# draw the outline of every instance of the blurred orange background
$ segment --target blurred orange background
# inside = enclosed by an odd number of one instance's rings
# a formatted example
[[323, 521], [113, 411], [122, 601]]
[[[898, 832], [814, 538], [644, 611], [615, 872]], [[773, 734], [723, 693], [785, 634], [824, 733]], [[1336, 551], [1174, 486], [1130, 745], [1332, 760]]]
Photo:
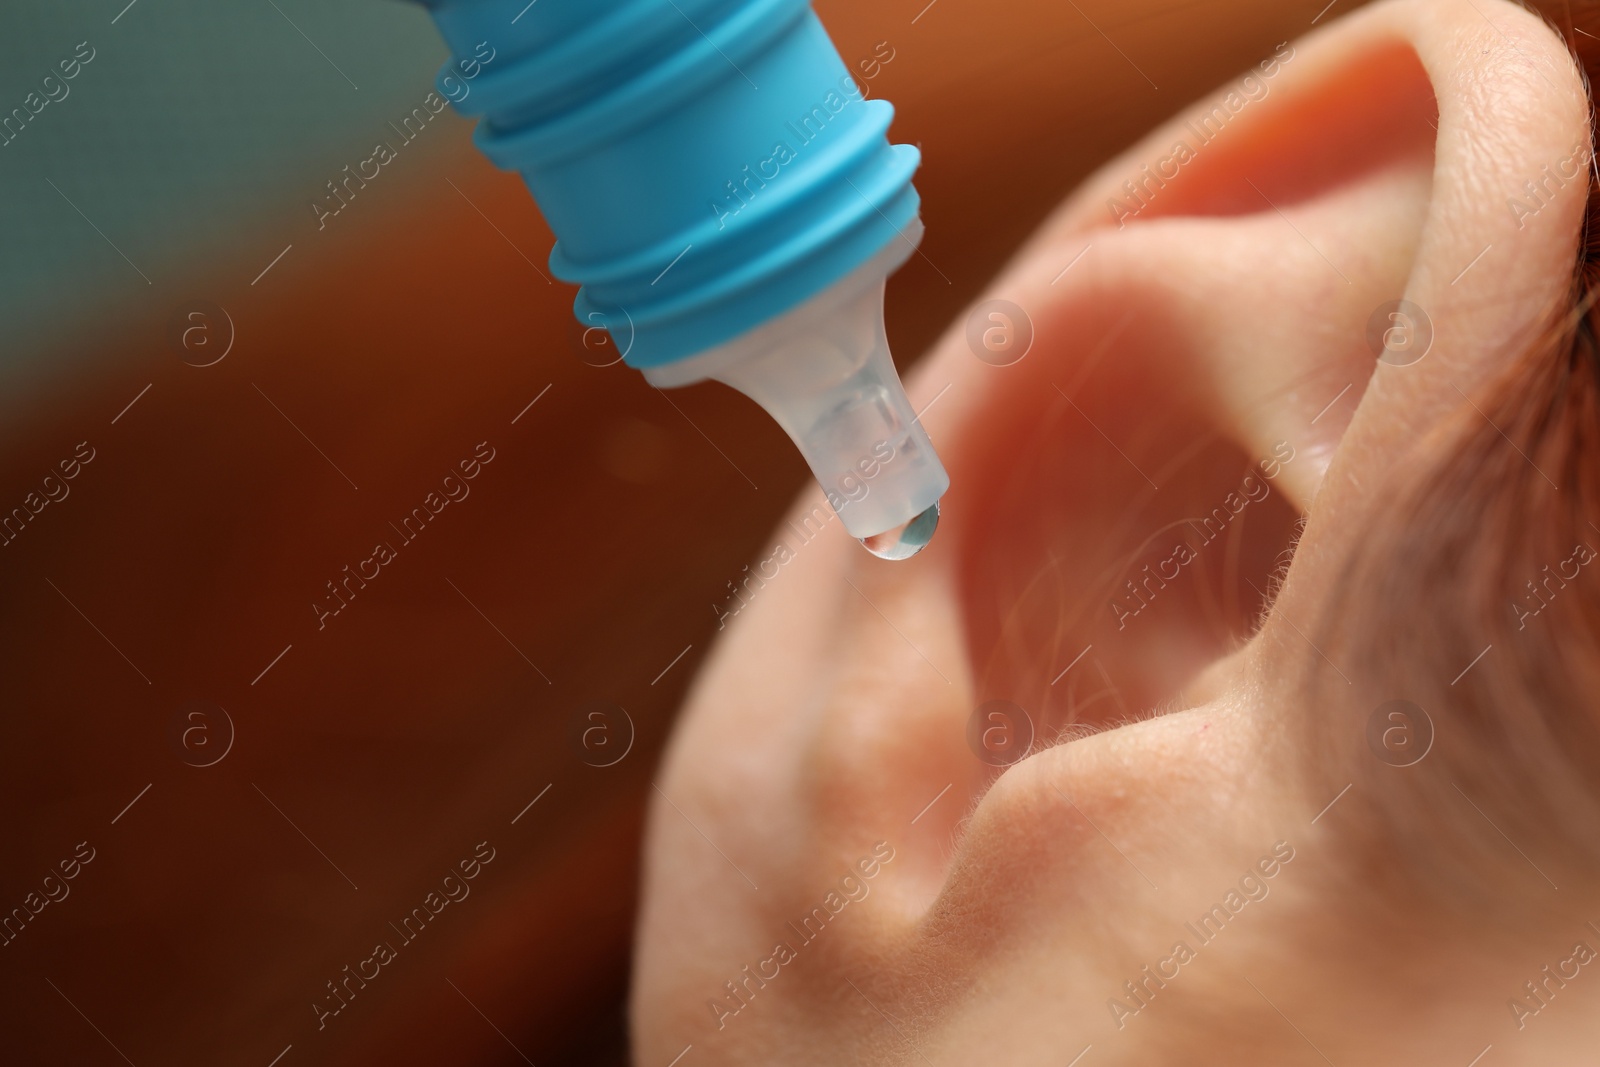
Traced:
[[[20, 908], [81, 841], [95, 857], [0, 948], [0, 1060], [15, 1063], [300, 1063], [605, 1064], [626, 1062], [624, 1009], [642, 813], [672, 716], [716, 634], [716, 611], [807, 473], [789, 443], [753, 404], [717, 384], [663, 393], [585, 344], [569, 310], [574, 291], [543, 277], [551, 238], [517, 177], [495, 171], [470, 147], [468, 123], [450, 116], [319, 233], [306, 213], [274, 240], [251, 242], [61, 329], [48, 370], [13, 397], [0, 457], [0, 509], [21, 506], [83, 441], [95, 457], [0, 550], [0, 608], [5, 636], [2, 909]], [[869, 87], [898, 106], [893, 138], [921, 145], [926, 241], [889, 287], [888, 328], [903, 368], [954, 320], [1041, 217], [1091, 169], [1188, 101], [1307, 30], [1321, 3], [895, 3], [816, 5], [848, 64], [888, 42], [895, 55]], [[315, 1005], [397, 925], [482, 841], [494, 852], [468, 887], [319, 1030]], [[590, 766], [573, 740], [575, 718], [594, 700], [625, 708], [635, 736], [612, 766]], [[171, 336], [200, 299], [226, 310], [234, 343], [220, 363], [189, 366]], [[411, 544], [390, 531], [484, 441], [494, 456]], [[313, 607], [383, 540], [398, 554], [320, 626]], [[232, 722], [232, 748], [207, 767], [228, 729], [214, 714], [185, 742], [189, 701], [220, 705]], [[629, 727], [612, 715], [607, 742], [623, 748]]]

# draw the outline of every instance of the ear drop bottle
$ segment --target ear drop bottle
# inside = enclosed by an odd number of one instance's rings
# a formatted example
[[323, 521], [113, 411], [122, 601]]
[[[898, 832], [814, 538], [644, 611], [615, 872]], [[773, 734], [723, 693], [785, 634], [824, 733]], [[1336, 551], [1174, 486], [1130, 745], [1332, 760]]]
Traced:
[[423, 0], [453, 55], [438, 78], [440, 89], [465, 114], [480, 116], [474, 143], [498, 166], [520, 173], [557, 240], [549, 261], [555, 276], [580, 286], [573, 310], [581, 323], [608, 330], [624, 361], [661, 389], [716, 378], [757, 401], [793, 439], [848, 532], [884, 558], [906, 558], [928, 543], [949, 479], [907, 398], [889, 353], [883, 320], [884, 280], [914, 252], [923, 232], [913, 175], [920, 153], [887, 140], [892, 105], [865, 97], [806, 0]]

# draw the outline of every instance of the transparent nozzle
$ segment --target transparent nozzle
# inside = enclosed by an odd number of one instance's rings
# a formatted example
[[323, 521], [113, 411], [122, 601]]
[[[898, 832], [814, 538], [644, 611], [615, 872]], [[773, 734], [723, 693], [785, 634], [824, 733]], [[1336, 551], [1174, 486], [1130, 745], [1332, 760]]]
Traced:
[[778, 421], [798, 447], [848, 533], [884, 559], [905, 559], [927, 544], [938, 521], [937, 504], [950, 482], [904, 391], [890, 355], [883, 323], [884, 266], [882, 258], [872, 261], [797, 308], [725, 344], [683, 361], [644, 370], [651, 383], [661, 388], [714, 377], [752, 398]]

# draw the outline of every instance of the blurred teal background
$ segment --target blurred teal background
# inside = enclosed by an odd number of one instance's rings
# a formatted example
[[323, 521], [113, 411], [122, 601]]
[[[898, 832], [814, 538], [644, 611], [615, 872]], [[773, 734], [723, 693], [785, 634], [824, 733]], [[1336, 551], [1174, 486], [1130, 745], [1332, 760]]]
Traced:
[[[388, 126], [425, 97], [446, 52], [422, 6], [388, 0], [134, 0], [7, 0], [0, 10], [0, 117], [23, 107], [28, 94], [84, 41], [95, 50], [60, 101], [48, 103], [0, 153], [0, 388], [11, 390], [49, 359], [53, 372], [65, 370], [84, 327], [108, 312], [150, 297], [200, 262], [239, 260], [264, 267], [291, 241], [306, 239], [311, 203], [340, 168], [366, 157]], [[467, 126], [450, 111], [440, 119]]]

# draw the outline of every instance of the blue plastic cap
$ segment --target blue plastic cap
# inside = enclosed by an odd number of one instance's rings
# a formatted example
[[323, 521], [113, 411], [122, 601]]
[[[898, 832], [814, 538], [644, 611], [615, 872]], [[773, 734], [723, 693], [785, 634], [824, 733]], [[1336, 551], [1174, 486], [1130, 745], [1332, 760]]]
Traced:
[[581, 322], [607, 327], [631, 366], [656, 367], [716, 346], [806, 301], [893, 243], [901, 247], [895, 266], [914, 251], [919, 198], [910, 181], [920, 159], [915, 148], [886, 140], [893, 109], [886, 101], [866, 100], [806, 0], [424, 0], [454, 56], [439, 76], [440, 90], [465, 113], [484, 116], [474, 138], [493, 163], [522, 175], [558, 241], [549, 261], [556, 276], [581, 286], [574, 308]]

